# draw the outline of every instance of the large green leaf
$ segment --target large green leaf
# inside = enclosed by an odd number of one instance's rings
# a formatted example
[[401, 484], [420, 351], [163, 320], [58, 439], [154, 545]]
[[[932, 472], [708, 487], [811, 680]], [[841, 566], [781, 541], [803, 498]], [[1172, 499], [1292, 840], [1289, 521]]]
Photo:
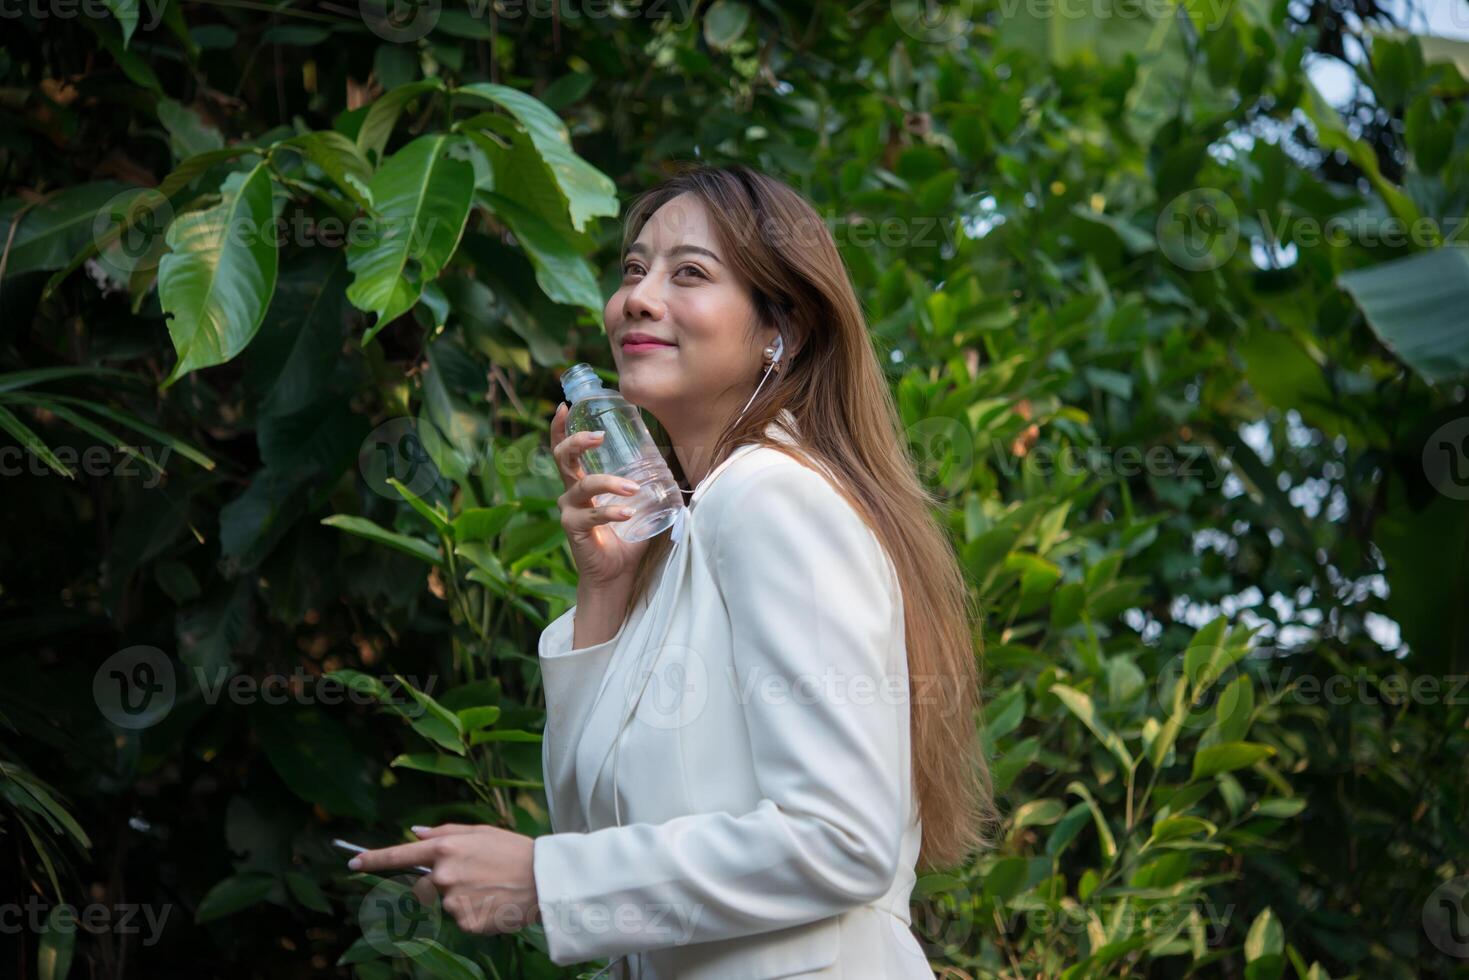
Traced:
[[1469, 308], [1469, 247], [1456, 246], [1433, 249], [1340, 274], [1336, 281], [1351, 294], [1381, 342], [1414, 371], [1431, 383], [1442, 384], [1469, 375], [1469, 330], [1466, 326], [1466, 312]]
[[476, 83], [456, 88], [454, 93], [477, 97], [497, 104], [508, 110], [527, 130], [536, 148], [551, 169], [568, 201], [572, 226], [580, 232], [591, 218], [597, 216], [615, 216], [618, 212], [616, 186], [610, 178], [577, 155], [572, 148], [567, 127], [554, 112], [534, 97], [507, 86], [489, 83]]
[[0, 251], [9, 241], [3, 272], [4, 279], [34, 271], [63, 269], [75, 254], [91, 243], [99, 211], [113, 199], [128, 193], [139, 193], [144, 189], [114, 181], [104, 181], [67, 187], [32, 205], [16, 197], [0, 202]]
[[535, 213], [503, 195], [481, 190], [477, 196], [508, 224], [535, 267], [537, 283], [548, 296], [559, 303], [582, 306], [600, 315], [603, 304], [599, 286], [590, 264], [558, 230]]
[[370, 191], [379, 215], [369, 221], [367, 232], [348, 244], [348, 266], [355, 278], [346, 295], [355, 307], [378, 317], [364, 337], [364, 344], [396, 318], [414, 308], [426, 284], [435, 280], [458, 246], [469, 212], [473, 188], [473, 169], [468, 162], [450, 155], [460, 138], [441, 135], [424, 136], [395, 153], [371, 180]]
[[179, 216], [168, 228], [167, 240], [170, 250], [161, 260], [159, 270], [159, 297], [179, 359], [164, 385], [165, 389], [190, 371], [227, 362], [244, 350], [259, 328], [277, 284], [278, 251], [274, 221], [273, 184], [264, 162], [247, 171], [232, 173], [223, 186], [223, 201], [211, 208]]

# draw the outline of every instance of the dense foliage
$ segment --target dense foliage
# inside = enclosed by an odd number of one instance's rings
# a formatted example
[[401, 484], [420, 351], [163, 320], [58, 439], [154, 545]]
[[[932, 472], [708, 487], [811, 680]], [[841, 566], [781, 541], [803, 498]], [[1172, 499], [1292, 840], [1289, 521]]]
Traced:
[[556, 977], [536, 928], [508, 937], [465, 936], [447, 919], [391, 921], [401, 884], [347, 873], [332, 837], [387, 843], [413, 824], [474, 820], [541, 834], [538, 632], [575, 599], [547, 445], [559, 369], [578, 359], [607, 366], [601, 303], [617, 284], [620, 207], [679, 159], [744, 160], [791, 181], [828, 220], [866, 309], [922, 470], [984, 607], [984, 728], [1006, 817], [1001, 841], [971, 865], [920, 879], [913, 920], [935, 964], [972, 977], [1406, 977], [1463, 975], [1469, 956], [1469, 684], [1469, 331], [1467, 57], [1453, 45], [1374, 31], [1346, 118], [1304, 79], [1303, 63], [1347, 51], [1333, 3], [862, 4], [418, 5], [407, 19], [375, 6], [105, 2], [16, 6], [0, 50], [0, 454], [6, 527], [0, 550], [0, 633], [11, 679], [0, 691], [0, 820], [21, 875], [18, 975]]

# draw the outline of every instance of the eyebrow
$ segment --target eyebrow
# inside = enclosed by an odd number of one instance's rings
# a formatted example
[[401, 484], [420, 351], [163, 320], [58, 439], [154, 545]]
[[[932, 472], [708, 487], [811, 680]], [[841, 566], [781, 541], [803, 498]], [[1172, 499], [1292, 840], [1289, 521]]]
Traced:
[[[713, 252], [699, 246], [688, 244], [683, 244], [673, 248], [666, 253], [670, 257], [683, 253], [693, 253], [707, 256], [722, 265], [722, 260]], [[646, 254], [651, 250], [641, 243], [635, 243], [629, 246], [627, 254]]]

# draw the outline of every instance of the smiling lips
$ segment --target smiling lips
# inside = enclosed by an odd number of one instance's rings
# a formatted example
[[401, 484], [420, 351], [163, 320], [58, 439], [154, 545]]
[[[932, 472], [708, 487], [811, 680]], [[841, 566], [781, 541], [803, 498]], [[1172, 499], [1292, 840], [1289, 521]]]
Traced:
[[672, 348], [677, 345], [648, 334], [639, 332], [632, 332], [623, 337], [622, 350], [628, 353], [639, 353]]

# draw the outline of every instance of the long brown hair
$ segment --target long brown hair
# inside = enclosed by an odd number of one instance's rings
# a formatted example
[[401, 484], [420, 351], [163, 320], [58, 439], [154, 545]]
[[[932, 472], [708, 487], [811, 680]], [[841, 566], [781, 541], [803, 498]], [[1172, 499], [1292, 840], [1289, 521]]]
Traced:
[[[728, 262], [750, 287], [760, 324], [778, 327], [786, 343], [779, 373], [773, 373], [743, 416], [725, 430], [716, 443], [710, 469], [741, 444], [760, 443], [825, 465], [846, 485], [837, 487], [863, 515], [895, 563], [902, 586], [909, 671], [912, 763], [923, 830], [919, 865], [929, 869], [956, 866], [987, 841], [994, 810], [988, 769], [978, 738], [980, 617], [952, 545], [934, 517], [937, 501], [917, 478], [896, 406], [869, 338], [864, 315], [830, 231], [810, 204], [787, 184], [746, 166], [688, 164], [632, 202], [625, 218], [622, 259], [648, 219], [665, 203], [686, 192], [701, 200]], [[666, 533], [652, 539], [634, 574], [629, 611], [642, 599], [671, 546]], [[792, 448], [771, 442], [763, 433], [768, 423], [789, 407], [800, 431]], [[681, 487], [689, 486], [662, 427], [654, 421], [651, 429]]]

